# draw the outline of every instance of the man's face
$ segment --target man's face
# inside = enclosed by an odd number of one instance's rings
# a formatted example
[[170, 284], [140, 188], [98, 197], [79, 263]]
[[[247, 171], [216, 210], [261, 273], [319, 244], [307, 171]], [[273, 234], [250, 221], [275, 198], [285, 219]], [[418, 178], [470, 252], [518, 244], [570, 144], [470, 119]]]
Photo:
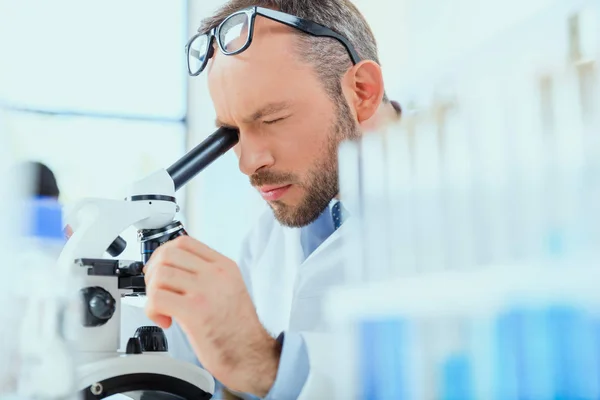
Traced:
[[240, 170], [249, 177], [252, 185], [257, 189], [273, 210], [275, 216], [283, 225], [295, 227], [307, 225], [316, 219], [338, 193], [337, 147], [342, 140], [359, 134], [358, 125], [344, 98], [334, 102], [326, 92], [313, 67], [300, 61], [296, 48], [297, 43], [291, 30], [283, 25], [258, 17], [256, 21], [253, 41], [248, 50], [236, 56], [225, 56], [217, 50], [208, 67], [208, 80], [210, 93], [217, 113], [218, 124], [237, 128], [240, 132], [240, 141], [234, 149], [239, 159]]

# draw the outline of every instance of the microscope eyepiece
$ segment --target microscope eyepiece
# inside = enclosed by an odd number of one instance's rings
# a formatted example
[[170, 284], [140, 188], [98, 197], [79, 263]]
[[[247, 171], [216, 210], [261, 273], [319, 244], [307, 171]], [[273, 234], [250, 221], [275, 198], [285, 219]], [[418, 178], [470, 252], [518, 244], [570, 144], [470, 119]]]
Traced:
[[172, 178], [175, 186], [176, 191], [183, 186], [205, 168], [237, 144], [239, 140], [239, 134], [238, 130], [229, 128], [221, 127], [196, 147], [166, 170]]

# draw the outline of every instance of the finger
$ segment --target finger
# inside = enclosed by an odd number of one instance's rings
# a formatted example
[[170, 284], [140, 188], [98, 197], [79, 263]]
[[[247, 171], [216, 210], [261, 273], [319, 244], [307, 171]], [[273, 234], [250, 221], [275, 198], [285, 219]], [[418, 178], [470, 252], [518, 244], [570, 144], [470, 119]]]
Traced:
[[160, 327], [164, 329], [167, 329], [171, 327], [172, 323], [172, 318], [170, 317], [165, 316], [161, 315], [157, 315], [154, 319], [150, 319]]
[[202, 269], [202, 265], [206, 263], [206, 261], [192, 253], [175, 245], [175, 243], [167, 243], [156, 250], [145, 267], [146, 282], [148, 283], [151, 280], [154, 273], [163, 266], [169, 266], [189, 272], [194, 273]]
[[181, 236], [173, 241], [177, 247], [192, 253], [199, 257], [200, 257], [207, 261], [211, 262], [216, 261], [223, 257], [221, 254], [199, 241], [192, 238], [188, 236]]
[[192, 293], [197, 287], [197, 275], [187, 271], [166, 265], [161, 265], [153, 274], [151, 278], [148, 278], [147, 286], [154, 287], [158, 289], [165, 289], [176, 293], [183, 294]]
[[147, 292], [147, 301], [145, 311], [148, 318], [160, 326], [167, 325], [169, 326], [173, 318], [177, 318], [186, 308], [185, 296], [163, 289], [156, 288]]

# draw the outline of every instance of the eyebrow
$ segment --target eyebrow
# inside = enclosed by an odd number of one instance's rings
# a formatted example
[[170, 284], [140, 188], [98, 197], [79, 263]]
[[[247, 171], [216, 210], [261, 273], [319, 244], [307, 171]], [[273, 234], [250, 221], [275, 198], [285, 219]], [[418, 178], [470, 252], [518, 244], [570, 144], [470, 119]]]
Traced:
[[[256, 111], [243, 121], [246, 123], [252, 123], [257, 121], [267, 116], [277, 113], [286, 109], [290, 108], [290, 103], [283, 101], [281, 102], [273, 102], [268, 104]], [[217, 118], [215, 123], [217, 127], [221, 127], [232, 128], [237, 129], [237, 127], [230, 124], [224, 122]]]

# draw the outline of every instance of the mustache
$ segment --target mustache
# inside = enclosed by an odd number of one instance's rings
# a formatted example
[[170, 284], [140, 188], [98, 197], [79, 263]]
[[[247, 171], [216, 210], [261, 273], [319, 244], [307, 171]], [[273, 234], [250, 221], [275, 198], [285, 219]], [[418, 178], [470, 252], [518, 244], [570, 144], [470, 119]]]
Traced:
[[250, 176], [250, 182], [252, 186], [257, 187], [268, 185], [288, 184], [297, 180], [294, 174], [288, 173], [283, 173], [270, 171], [264, 170], [266, 171], [260, 171]]

